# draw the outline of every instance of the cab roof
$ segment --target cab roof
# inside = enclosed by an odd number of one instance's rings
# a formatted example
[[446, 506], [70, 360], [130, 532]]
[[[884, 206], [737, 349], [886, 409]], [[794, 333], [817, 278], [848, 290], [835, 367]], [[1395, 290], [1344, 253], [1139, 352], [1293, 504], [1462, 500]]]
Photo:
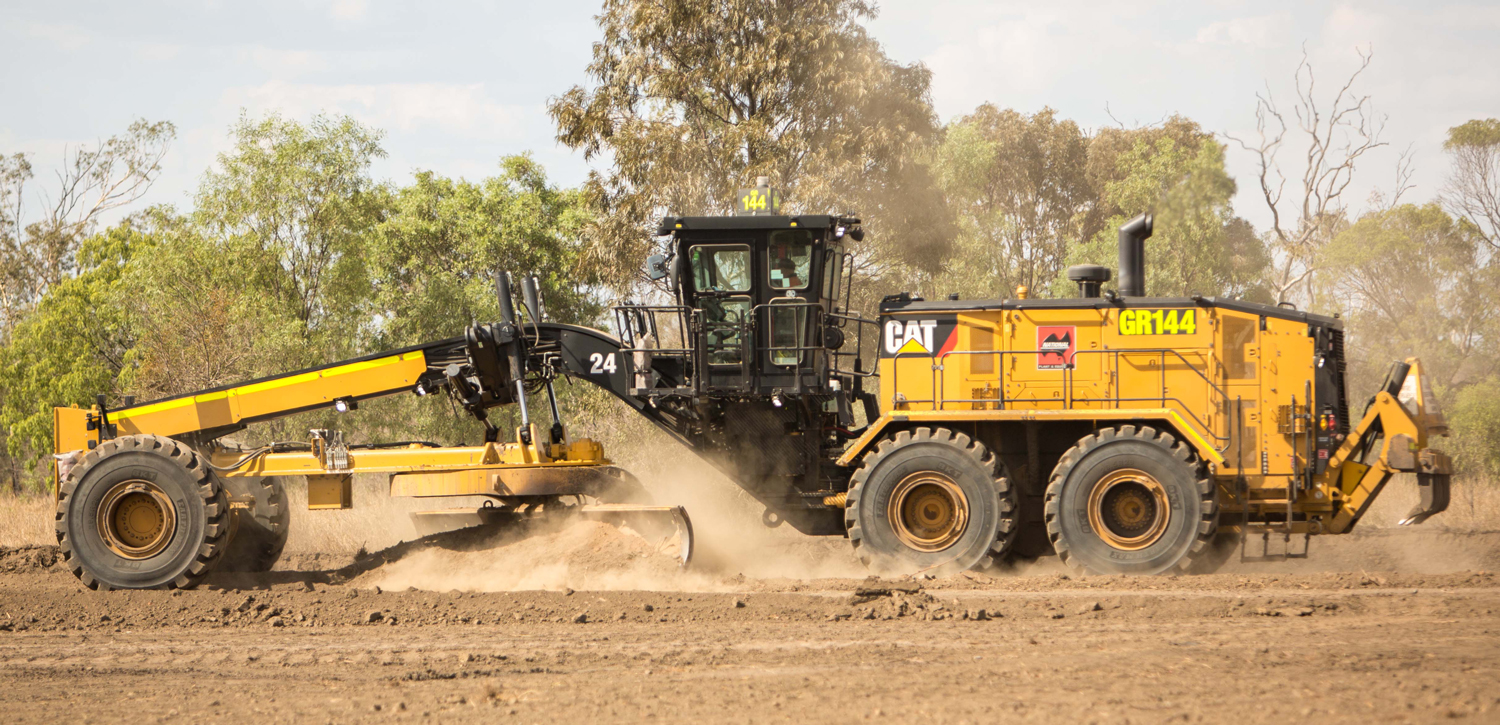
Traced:
[[776, 230], [793, 228], [814, 229], [826, 229], [838, 226], [851, 227], [860, 225], [860, 218], [825, 214], [821, 215], [794, 215], [686, 216], [664, 216], [655, 232], [659, 237], [681, 231], [702, 230]]

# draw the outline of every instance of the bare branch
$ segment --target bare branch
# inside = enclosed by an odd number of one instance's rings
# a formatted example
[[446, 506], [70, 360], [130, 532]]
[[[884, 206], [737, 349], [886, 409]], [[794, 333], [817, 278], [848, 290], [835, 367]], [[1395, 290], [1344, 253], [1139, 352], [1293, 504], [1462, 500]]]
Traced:
[[[1262, 197], [1272, 218], [1268, 233], [1272, 250], [1280, 262], [1273, 285], [1278, 291], [1278, 301], [1284, 301], [1300, 292], [1310, 299], [1317, 258], [1323, 247], [1333, 238], [1345, 218], [1344, 195], [1352, 183], [1359, 158], [1387, 144], [1381, 138], [1387, 117], [1374, 112], [1369, 96], [1356, 96], [1354, 86], [1374, 59], [1372, 50], [1357, 49], [1360, 63], [1325, 106], [1319, 102], [1317, 78], [1305, 45], [1293, 75], [1296, 101], [1291, 110], [1299, 133], [1307, 145], [1300, 159], [1300, 196], [1285, 200], [1286, 180], [1279, 167], [1278, 156], [1287, 138], [1287, 125], [1268, 86], [1264, 95], [1256, 94], [1257, 143], [1223, 134], [1257, 157]], [[1394, 199], [1409, 188], [1410, 162], [1406, 153], [1398, 164], [1398, 183]], [[1282, 202], [1295, 203], [1296, 214], [1288, 214]]]

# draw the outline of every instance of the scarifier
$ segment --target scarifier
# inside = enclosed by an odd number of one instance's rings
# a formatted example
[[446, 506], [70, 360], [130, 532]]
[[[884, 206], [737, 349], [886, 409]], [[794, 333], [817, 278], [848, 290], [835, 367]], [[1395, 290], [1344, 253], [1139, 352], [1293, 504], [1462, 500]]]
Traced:
[[[1395, 473], [1414, 473], [1422, 500], [1402, 523], [1417, 524], [1447, 508], [1451, 461], [1428, 443], [1448, 430], [1417, 359], [1396, 362], [1379, 390], [1354, 417], [1346, 394], [1342, 320], [1291, 308], [1212, 297], [1146, 297], [1144, 244], [1154, 224], [1144, 213], [1119, 228], [1119, 286], [1108, 291], [1109, 268], [1079, 264], [1066, 273], [1080, 288], [1076, 299], [1034, 299], [1021, 287], [1012, 299], [928, 301], [909, 293], [886, 296], [875, 319], [850, 310], [854, 245], [865, 235], [854, 215], [782, 215], [777, 195], [763, 179], [738, 194], [735, 217], [667, 216], [657, 228], [668, 250], [647, 260], [647, 276], [671, 290], [670, 303], [625, 303], [614, 308], [616, 334], [542, 321], [533, 279], [522, 279], [526, 322], [515, 321], [506, 275], [497, 280], [503, 319], [453, 339], [211, 391], [116, 409], [57, 408], [58, 534], [66, 558], [86, 584], [111, 587], [189, 586], [226, 559], [269, 568], [285, 539], [287, 524], [279, 476], [307, 476], [311, 507], [347, 507], [351, 473], [390, 472], [392, 495], [490, 497], [499, 505], [422, 515], [424, 531], [561, 514], [637, 518], [636, 525], [664, 536], [676, 529], [686, 563], [692, 551], [691, 528], [682, 508], [639, 504], [640, 486], [588, 439], [569, 439], [551, 385], [560, 374], [596, 383], [720, 470], [764, 505], [764, 524], [849, 538], [861, 560], [881, 572], [954, 571], [1054, 553], [1078, 571], [1119, 575], [1211, 570], [1230, 558], [1305, 556], [1311, 535], [1349, 533]], [[485, 446], [451, 449], [422, 443], [352, 446], [336, 431], [314, 431], [311, 442], [229, 451], [216, 441], [248, 423], [405, 391], [451, 395], [488, 428]], [[518, 403], [523, 421], [514, 442], [502, 443], [485, 410]], [[544, 432], [527, 417], [526, 398], [544, 391], [550, 400], [553, 426]]]

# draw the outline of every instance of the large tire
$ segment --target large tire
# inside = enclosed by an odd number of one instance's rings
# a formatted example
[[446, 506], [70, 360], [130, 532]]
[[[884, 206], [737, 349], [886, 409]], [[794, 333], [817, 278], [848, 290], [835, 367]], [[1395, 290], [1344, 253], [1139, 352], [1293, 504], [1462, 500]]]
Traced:
[[1149, 427], [1123, 426], [1103, 429], [1082, 439], [1062, 457], [1049, 482], [1045, 502], [1045, 523], [1055, 550], [1066, 564], [1082, 573], [1154, 575], [1175, 570], [1187, 571], [1193, 558], [1206, 549], [1217, 528], [1216, 491], [1190, 447], [1164, 432]]
[[154, 435], [133, 435], [107, 440], [84, 456], [61, 486], [55, 524], [57, 538], [65, 563], [86, 586], [96, 590], [192, 588], [211, 572], [225, 552], [229, 529], [229, 504], [221, 484], [198, 453], [178, 441]]
[[290, 525], [290, 514], [281, 477], [223, 477], [223, 483], [232, 501], [231, 507], [234, 516], [233, 533], [223, 559], [219, 565], [219, 570], [241, 572], [265, 572], [270, 570], [279, 558], [287, 541]]
[[903, 431], [879, 443], [852, 477], [845, 513], [846, 530], [858, 556], [865, 565], [883, 573], [949, 572], [990, 566], [1006, 554], [1018, 528], [1016, 493], [1004, 473], [1001, 461], [982, 444], [947, 428], [918, 428], [914, 431]]

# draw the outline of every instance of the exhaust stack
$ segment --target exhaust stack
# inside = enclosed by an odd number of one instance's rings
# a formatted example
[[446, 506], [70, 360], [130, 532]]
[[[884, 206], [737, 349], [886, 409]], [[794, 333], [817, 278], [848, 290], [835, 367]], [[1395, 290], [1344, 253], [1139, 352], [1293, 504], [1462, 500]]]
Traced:
[[1123, 297], [1145, 297], [1145, 274], [1144, 241], [1153, 234], [1153, 216], [1149, 213], [1142, 213], [1124, 224], [1118, 229], [1119, 281], [1119, 294]]

